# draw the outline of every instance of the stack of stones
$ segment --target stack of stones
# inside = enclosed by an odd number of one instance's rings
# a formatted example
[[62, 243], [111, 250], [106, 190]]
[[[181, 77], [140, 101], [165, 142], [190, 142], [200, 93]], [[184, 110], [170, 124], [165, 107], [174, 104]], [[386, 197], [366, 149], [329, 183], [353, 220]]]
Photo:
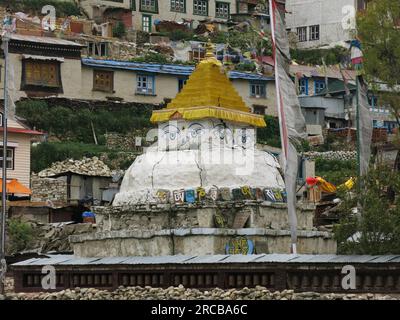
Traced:
[[67, 202], [67, 184], [66, 180], [50, 178], [39, 178], [38, 175], [33, 174], [31, 177], [31, 186], [32, 194], [31, 201], [36, 202], [44, 202], [50, 200], [57, 202]]
[[84, 157], [84, 158], [80, 160], [76, 160], [70, 159], [60, 162], [55, 162], [51, 167], [46, 169], [42, 171], [38, 174], [40, 178], [48, 177], [52, 177], [58, 175], [66, 173], [73, 173], [88, 176], [109, 177], [113, 176], [112, 175], [110, 168], [103, 162], [97, 157], [89, 158]]
[[302, 155], [310, 160], [314, 160], [318, 158], [326, 160], [342, 160], [340, 161], [354, 160], [356, 159], [357, 153], [356, 151], [336, 151], [318, 152], [313, 151], [309, 152], [306, 152]]
[[387, 295], [378, 295], [369, 293], [365, 294], [333, 294], [335, 293], [322, 294], [314, 292], [308, 292], [296, 293], [292, 290], [285, 290], [281, 292], [270, 292], [267, 288], [258, 286], [254, 288], [233, 289], [225, 290], [217, 288], [206, 291], [202, 291], [195, 289], [186, 289], [181, 285], [178, 287], [161, 288], [145, 287], [120, 287], [116, 290], [112, 292], [99, 290], [92, 288], [75, 288], [73, 291], [68, 289], [64, 291], [49, 293], [32, 293], [28, 294], [24, 293], [12, 293], [10, 287], [6, 296], [0, 297], [0, 299], [23, 300], [397, 300], [397, 298]]

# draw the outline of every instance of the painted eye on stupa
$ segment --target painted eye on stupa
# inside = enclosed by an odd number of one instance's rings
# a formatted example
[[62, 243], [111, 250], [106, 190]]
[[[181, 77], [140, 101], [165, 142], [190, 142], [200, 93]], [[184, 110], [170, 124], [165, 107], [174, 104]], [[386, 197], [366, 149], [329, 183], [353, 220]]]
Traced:
[[170, 140], [175, 140], [179, 134], [180, 132], [179, 128], [176, 128], [178, 127], [172, 125], [168, 125], [163, 128], [163, 133], [166, 138]]
[[246, 144], [248, 138], [247, 137], [246, 129], [242, 129], [242, 134], [241, 136], [242, 144]]
[[204, 130], [204, 126], [202, 124], [198, 123], [194, 123], [189, 126], [189, 132], [191, 136], [192, 137], [194, 138], [203, 134]]

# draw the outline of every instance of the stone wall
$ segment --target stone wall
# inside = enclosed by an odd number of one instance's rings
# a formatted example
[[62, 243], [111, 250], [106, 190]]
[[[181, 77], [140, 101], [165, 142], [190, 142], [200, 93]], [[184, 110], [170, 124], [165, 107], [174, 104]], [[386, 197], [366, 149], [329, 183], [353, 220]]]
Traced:
[[[242, 202], [225, 201], [212, 204], [192, 204], [184, 203], [179, 205], [163, 204], [142, 204], [133, 206], [119, 207], [96, 207], [93, 209], [96, 215], [97, 231], [136, 230], [134, 229], [156, 230], [180, 228], [212, 228], [217, 227], [215, 218], [222, 217], [226, 228], [237, 228], [241, 227], [275, 229], [273, 230], [289, 229], [289, 225], [287, 211], [287, 207], [285, 203], [275, 203], [250, 201]], [[301, 230], [312, 230], [315, 206], [314, 204], [304, 204], [297, 210], [298, 228]]]
[[[131, 256], [160, 256], [181, 254], [186, 255], [199, 255], [226, 254], [226, 245], [233, 239], [239, 237], [247, 239], [254, 243], [256, 253], [290, 253], [290, 230], [271, 230], [258, 228], [234, 229], [199, 228], [191, 229], [175, 229], [155, 231], [128, 230], [105, 232], [99, 232], [95, 234], [75, 235], [70, 237], [75, 256], [86, 257]], [[330, 233], [317, 231], [298, 231], [298, 252], [304, 254], [336, 254], [336, 242]]]
[[334, 151], [320, 152], [312, 151], [310, 152], [305, 152], [303, 155], [307, 158], [311, 160], [316, 160], [314, 159], [321, 158], [327, 160], [344, 160], [342, 161], [349, 160], [355, 160], [357, 155], [356, 151]]
[[65, 179], [44, 178], [40, 178], [36, 175], [31, 175], [31, 185], [32, 195], [31, 200], [34, 202], [44, 202], [48, 200], [54, 201], [65, 202], [67, 201], [67, 183]]
[[[209, 204], [183, 204], [179, 205], [163, 204], [152, 204], [121, 207], [95, 207], [97, 230], [95, 234], [80, 235], [69, 237], [74, 249], [74, 254], [78, 256], [94, 257], [113, 256], [148, 256], [184, 254], [191, 255], [226, 254], [226, 247], [237, 240], [246, 242], [253, 248], [252, 253], [289, 253], [290, 243], [290, 231], [287, 215], [287, 208], [285, 203], [275, 203], [250, 201], [236, 202], [227, 202]], [[303, 204], [297, 210], [298, 222], [298, 253], [321, 254], [336, 253], [336, 243], [331, 233], [318, 231], [313, 227], [314, 205]]]
[[[139, 136], [137, 132], [130, 132], [132, 133], [125, 134], [113, 133], [109, 133], [105, 134], [106, 144], [107, 148], [111, 150], [115, 150], [131, 152], [135, 151], [142, 152], [143, 150], [142, 145], [143, 147], [144, 138], [142, 138], [143, 133]], [[140, 137], [140, 145], [136, 145], [136, 139]]]

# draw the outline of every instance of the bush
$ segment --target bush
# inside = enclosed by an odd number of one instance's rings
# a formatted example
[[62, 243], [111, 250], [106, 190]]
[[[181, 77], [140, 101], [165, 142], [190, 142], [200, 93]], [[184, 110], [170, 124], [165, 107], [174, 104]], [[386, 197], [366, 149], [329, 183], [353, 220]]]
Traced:
[[68, 1], [46, 0], [17, 0], [13, 1], [5, 0], [0, 0], [0, 5], [4, 6], [8, 6], [12, 11], [16, 12], [21, 11], [27, 13], [33, 13], [37, 15], [41, 15], [42, 6], [43, 7], [46, 5], [51, 5], [56, 8], [56, 12], [58, 17], [63, 16], [79, 16], [81, 13], [79, 7], [73, 2]]
[[138, 129], [149, 128], [153, 125], [149, 122], [151, 109], [145, 105], [123, 106], [115, 109], [99, 108], [93, 110], [83, 106], [78, 109], [62, 106], [49, 106], [46, 101], [34, 100], [27, 100], [17, 103], [17, 114], [26, 120], [27, 124], [33, 128], [47, 132], [51, 136], [63, 141], [74, 141], [84, 143], [93, 143], [94, 141], [91, 124], [93, 123], [99, 143], [105, 143], [103, 135], [108, 132], [125, 133]]
[[300, 49], [291, 49], [291, 58], [297, 61], [298, 63], [303, 64], [322, 65], [322, 58], [324, 58], [326, 65], [335, 65], [347, 60], [348, 54], [348, 50], [339, 46], [331, 49], [306, 49], [308, 50]]
[[277, 117], [270, 116], [266, 115], [265, 117], [265, 121], [267, 125], [265, 128], [259, 128], [257, 131], [257, 142], [266, 144], [271, 146], [274, 147], [280, 148], [281, 146], [279, 121]]
[[8, 222], [7, 230], [8, 238], [7, 248], [8, 254], [11, 254], [25, 250], [30, 249], [30, 246], [35, 238], [35, 233], [31, 225], [16, 218], [10, 218]]
[[315, 165], [316, 175], [322, 177], [326, 180], [335, 185], [339, 185], [347, 181], [351, 177], [357, 176], [357, 162], [354, 160], [349, 160], [345, 161], [339, 160], [328, 160], [320, 158], [316, 158], [315, 161]]
[[236, 65], [235, 70], [239, 71], [250, 72], [254, 71], [256, 70], [256, 66], [254, 62], [243, 62]]

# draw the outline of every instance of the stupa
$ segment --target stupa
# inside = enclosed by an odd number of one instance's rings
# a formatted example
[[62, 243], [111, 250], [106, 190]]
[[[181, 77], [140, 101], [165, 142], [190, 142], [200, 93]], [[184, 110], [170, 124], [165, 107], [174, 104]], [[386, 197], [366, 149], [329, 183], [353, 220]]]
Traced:
[[[151, 122], [158, 124], [158, 140], [134, 161], [126, 173], [119, 192], [110, 207], [95, 207], [97, 226], [97, 233], [71, 236], [75, 255], [92, 257], [111, 256], [195, 255], [235, 253], [247, 254], [258, 253], [290, 253], [290, 231], [285, 200], [286, 194], [278, 160], [272, 154], [256, 149], [256, 128], [267, 126], [263, 116], [253, 114], [230, 82], [220, 62], [214, 57], [212, 44], [208, 43], [205, 59], [200, 62], [181, 91], [164, 109], [153, 111]], [[317, 231], [313, 226], [315, 206], [304, 202], [298, 208], [298, 253], [336, 253], [336, 243], [330, 233]]]

